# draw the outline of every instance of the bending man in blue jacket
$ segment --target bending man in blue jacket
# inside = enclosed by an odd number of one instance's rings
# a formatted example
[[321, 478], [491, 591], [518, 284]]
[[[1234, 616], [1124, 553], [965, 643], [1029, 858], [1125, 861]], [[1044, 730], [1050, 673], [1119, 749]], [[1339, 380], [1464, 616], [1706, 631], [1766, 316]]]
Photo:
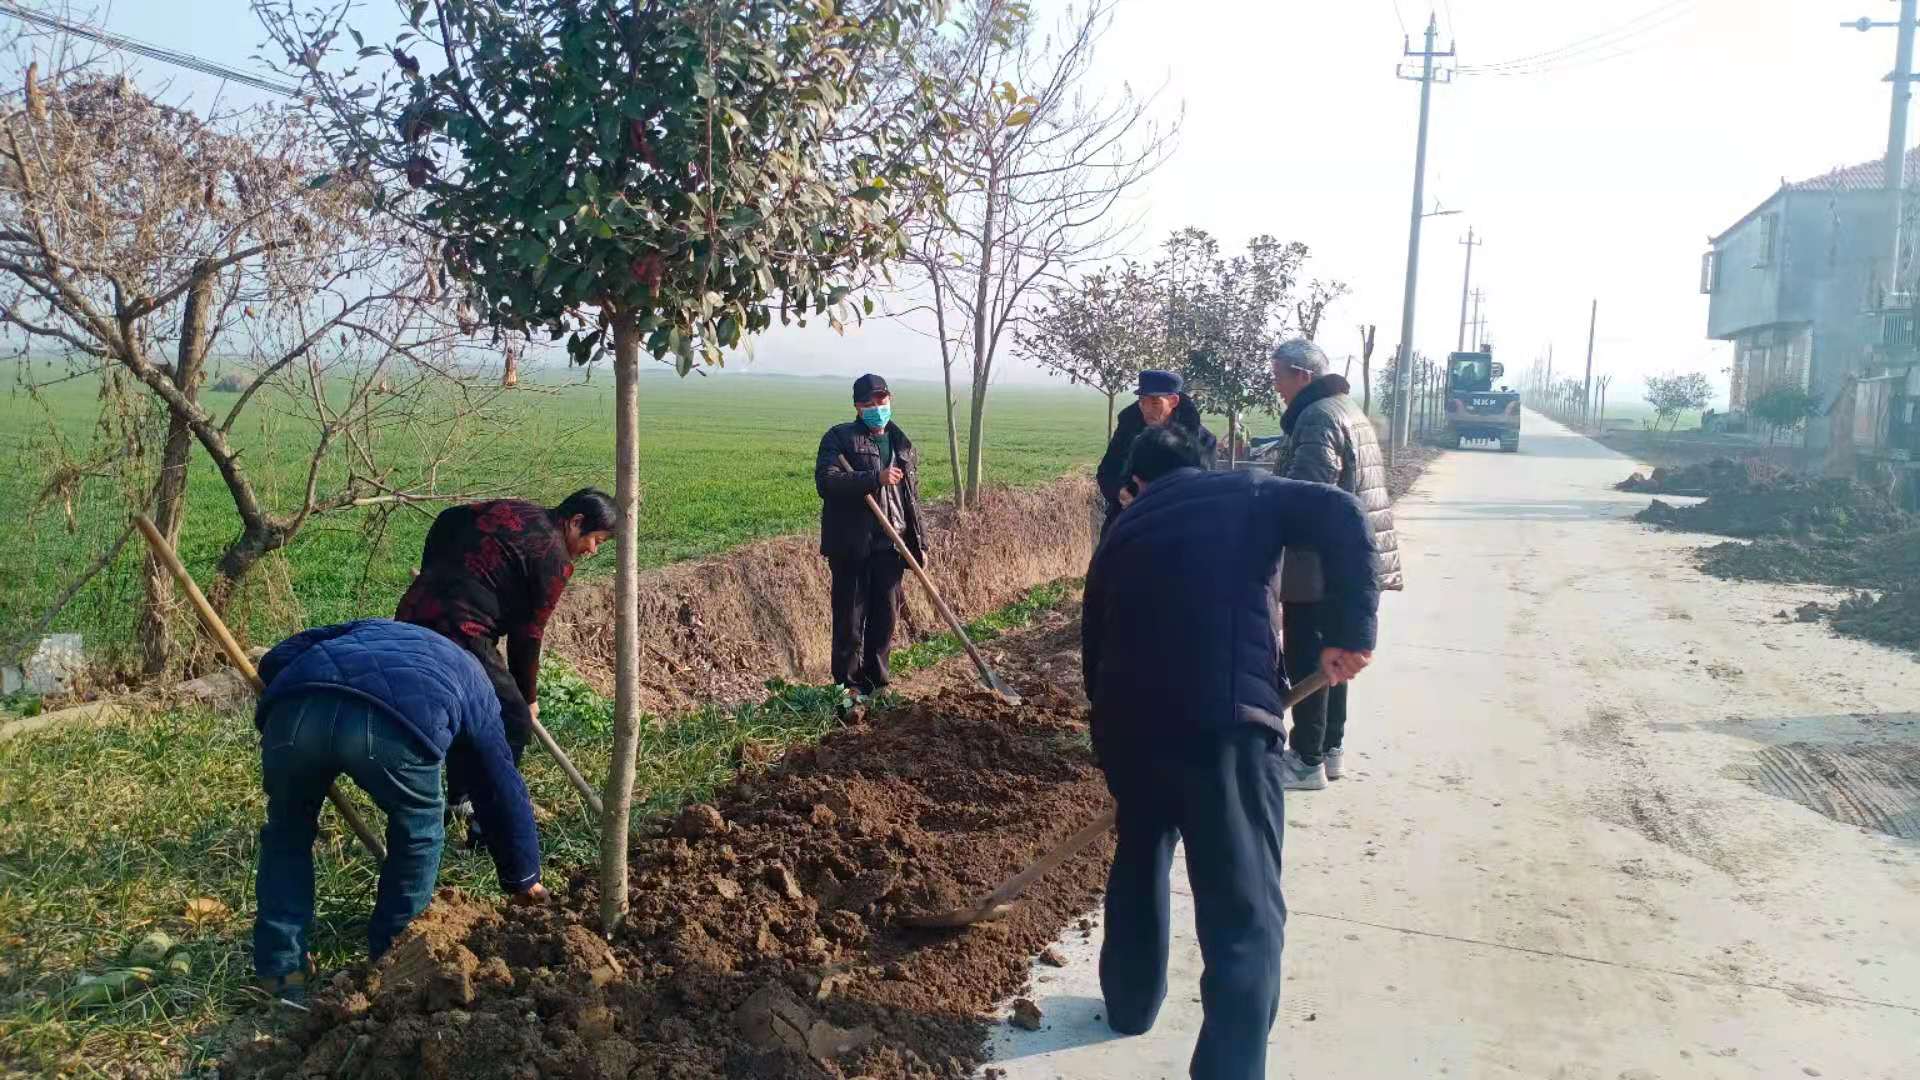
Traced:
[[1116, 802], [1118, 843], [1108, 885], [1100, 973], [1109, 1026], [1123, 1035], [1149, 1031], [1167, 992], [1170, 869], [1175, 843], [1183, 838], [1204, 968], [1201, 987], [1204, 1021], [1190, 1068], [1194, 1080], [1258, 1080], [1265, 1076], [1266, 1039], [1277, 1012], [1285, 909], [1280, 886], [1284, 772], [1275, 585], [1283, 548], [1296, 545], [1319, 553], [1325, 584], [1321, 668], [1336, 682], [1355, 676], [1372, 658], [1378, 595], [1369, 525], [1355, 497], [1328, 485], [1281, 480], [1257, 471], [1204, 472], [1190, 436], [1160, 428], [1139, 436], [1128, 469], [1141, 492], [1101, 542], [1089, 572], [1083, 609], [1083, 661], [1095, 749]]
[[280, 643], [263, 657], [258, 671], [265, 686], [255, 716], [261, 735], [263, 780], [268, 803], [256, 872], [255, 972], [269, 991], [295, 1002], [302, 997], [310, 964], [307, 939], [314, 912], [313, 848], [319, 815], [330, 785], [342, 772], [353, 779], [387, 816], [385, 861], [368, 930], [370, 955], [376, 959], [427, 905], [433, 895], [445, 833], [440, 764], [446, 759], [474, 778], [470, 793], [504, 891], [523, 903], [542, 901], [539, 841], [529, 797], [506, 739], [498, 698], [486, 671], [473, 655], [433, 630], [381, 618], [309, 629]]

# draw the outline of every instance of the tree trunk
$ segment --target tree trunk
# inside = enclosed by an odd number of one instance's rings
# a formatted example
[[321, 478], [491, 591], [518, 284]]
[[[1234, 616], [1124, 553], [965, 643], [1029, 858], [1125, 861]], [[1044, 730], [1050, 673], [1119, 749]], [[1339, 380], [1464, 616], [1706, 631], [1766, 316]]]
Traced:
[[941, 355], [946, 425], [950, 467], [952, 474], [954, 507], [957, 511], [965, 509], [965, 492], [962, 475], [952, 382], [953, 350], [947, 332], [945, 320], [945, 305], [944, 270], [934, 267], [929, 275], [934, 289], [934, 311]]
[[[194, 437], [186, 416], [170, 409], [168, 430], [153, 495], [152, 520], [169, 547], [177, 550], [184, 518], [189, 468]], [[176, 605], [172, 575], [151, 551], [146, 558], [145, 592], [138, 630], [143, 655], [142, 672], [149, 677], [164, 674], [173, 661], [172, 615]], [[210, 336], [209, 316], [213, 297], [214, 274], [203, 266], [196, 269], [185, 298], [180, 330], [179, 352], [171, 380], [188, 401], [196, 401]]]
[[1370, 358], [1363, 358], [1362, 363], [1363, 397], [1363, 410], [1371, 417], [1371, 381]]
[[501, 385], [504, 389], [517, 387], [519, 380], [519, 364], [520, 356], [517, 349], [510, 347], [504, 351], [504, 365]]
[[621, 924], [628, 909], [627, 848], [640, 722], [638, 667], [637, 525], [638, 521], [638, 386], [640, 339], [632, 313], [623, 311], [615, 318], [615, 472], [617, 517], [614, 537], [616, 558], [614, 743], [603, 800], [605, 815], [601, 824], [600, 911], [603, 932], [610, 938]]
[[988, 334], [990, 286], [993, 272], [998, 178], [998, 161], [990, 158], [986, 184], [980, 243], [981, 256], [975, 286], [972, 387], [966, 478], [967, 506], [977, 506], [981, 492], [985, 402], [991, 363], [990, 345]]
[[208, 592], [209, 602], [219, 614], [225, 615], [243, 580], [262, 558], [286, 544], [290, 536], [283, 527], [269, 521], [262, 524], [244, 525], [241, 534], [228, 544], [216, 566], [215, 578]]
[[1230, 470], [1237, 465], [1238, 432], [1238, 417], [1237, 412], [1228, 412], [1227, 466]]
[[1115, 413], [1117, 393], [1108, 393], [1107, 398], [1107, 415], [1106, 432], [1108, 440], [1111, 441], [1115, 425]]

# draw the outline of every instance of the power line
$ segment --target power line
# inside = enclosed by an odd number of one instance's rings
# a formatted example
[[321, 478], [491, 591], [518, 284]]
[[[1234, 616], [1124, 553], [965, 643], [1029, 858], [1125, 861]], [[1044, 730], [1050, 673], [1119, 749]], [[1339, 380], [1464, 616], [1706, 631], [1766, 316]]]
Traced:
[[1457, 31], [1454, 16], [1451, 10], [1451, 0], [1443, 0], [1443, 9], [1446, 15], [1448, 34], [1450, 38], [1457, 37]]
[[1462, 66], [1462, 74], [1512, 76], [1532, 75], [1625, 57], [1647, 46], [1644, 42], [1630, 49], [1628, 45], [1678, 21], [1690, 13], [1696, 0], [1671, 0], [1609, 29], [1575, 39], [1556, 48], [1484, 65]]
[[8, 0], [0, 0], [0, 15], [10, 15], [29, 24], [83, 38], [114, 49], [139, 55], [203, 74], [230, 81], [289, 98], [298, 98], [303, 94], [298, 86], [273, 81], [191, 54], [168, 49], [22, 7]]
[[1398, 0], [1389, 0], [1397, 20], [1403, 32], [1403, 37], [1409, 36], [1409, 32], [1403, 16], [1399, 7]]

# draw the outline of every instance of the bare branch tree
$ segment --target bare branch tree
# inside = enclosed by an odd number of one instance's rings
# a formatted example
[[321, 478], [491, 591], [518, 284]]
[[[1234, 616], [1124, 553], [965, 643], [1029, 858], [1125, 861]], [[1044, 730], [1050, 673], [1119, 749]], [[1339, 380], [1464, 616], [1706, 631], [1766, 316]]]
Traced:
[[[240, 524], [219, 559], [209, 596], [223, 607], [262, 557], [285, 546], [313, 516], [384, 503], [462, 497], [443, 483], [440, 469], [499, 392], [457, 355], [464, 335], [443, 301], [443, 274], [434, 256], [369, 212], [368, 190], [347, 178], [314, 182], [328, 167], [307, 128], [290, 113], [267, 109], [204, 117], [157, 101], [121, 77], [83, 68], [36, 80], [34, 104], [0, 106], [0, 327], [54, 348], [103, 380], [103, 402], [119, 396], [164, 418], [165, 434], [152, 478], [151, 512], [170, 541], [179, 536], [195, 446], [217, 470]], [[288, 493], [264, 474], [269, 461], [246, 456], [236, 426], [259, 412], [278, 419], [277, 444], [297, 438], [309, 446], [300, 480]], [[141, 630], [148, 672], [169, 665], [171, 585], [163, 568], [149, 564]], [[243, 375], [244, 389], [219, 416], [200, 395], [210, 357], [229, 358]], [[138, 474], [144, 459], [136, 452], [111, 463], [124, 477]]]
[[[1086, 85], [1098, 43], [1111, 23], [1116, 0], [1096, 0], [1064, 12], [1052, 34], [1034, 26], [1028, 5], [1014, 0], [968, 0], [950, 25], [929, 36], [923, 48], [947, 96], [940, 109], [953, 119], [929, 140], [947, 199], [946, 212], [921, 223], [911, 234], [913, 265], [931, 296], [946, 378], [950, 449], [956, 458], [956, 501], [970, 506], [983, 485], [987, 402], [1002, 344], [1019, 331], [1046, 284], [1064, 282], [1069, 270], [1107, 260], [1132, 237], [1134, 222], [1119, 209], [1169, 155], [1178, 126], [1153, 118], [1157, 94], [1093, 93]], [[952, 369], [965, 358], [970, 384], [965, 471], [961, 476]]]

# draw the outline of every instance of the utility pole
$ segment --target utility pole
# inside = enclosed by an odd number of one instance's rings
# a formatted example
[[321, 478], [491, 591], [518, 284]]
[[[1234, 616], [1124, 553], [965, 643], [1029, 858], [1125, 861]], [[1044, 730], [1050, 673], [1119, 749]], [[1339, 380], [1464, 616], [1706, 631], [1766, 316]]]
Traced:
[[1466, 351], [1467, 306], [1471, 279], [1471, 269], [1473, 250], [1476, 246], [1483, 246], [1484, 240], [1475, 241], [1474, 228], [1470, 226], [1467, 237], [1459, 243], [1466, 247], [1466, 260], [1463, 281], [1459, 337], [1455, 351]]
[[1402, 48], [1406, 57], [1421, 59], [1421, 73], [1414, 77], [1397, 68], [1396, 77], [1421, 83], [1418, 133], [1400, 342], [1395, 381], [1394, 419], [1390, 446], [1403, 447], [1408, 444], [1411, 399], [1417, 276], [1424, 202], [1424, 184], [1432, 86], [1437, 81], [1450, 81], [1450, 72], [1436, 70], [1434, 60], [1454, 56], [1454, 49], [1436, 52], [1437, 16], [1431, 12], [1423, 50], [1415, 53], [1407, 41]]
[[1887, 196], [1890, 225], [1888, 231], [1892, 244], [1887, 281], [1887, 296], [1881, 307], [1899, 306], [1900, 262], [1904, 246], [1904, 167], [1915, 37], [1917, 15], [1920, 15], [1920, 0], [1900, 0], [1901, 8], [1898, 20], [1892, 23], [1875, 21], [1867, 16], [1843, 25], [1863, 32], [1890, 27], [1897, 29], [1895, 64], [1888, 78], [1893, 85], [1888, 140], [1883, 166], [1883, 181]]
[[1592, 369], [1595, 338], [1595, 330], [1597, 323], [1597, 297], [1592, 302], [1590, 314], [1590, 328], [1586, 364], [1585, 385], [1582, 395], [1582, 424], [1590, 427], [1591, 415], [1591, 398], [1593, 378]]

